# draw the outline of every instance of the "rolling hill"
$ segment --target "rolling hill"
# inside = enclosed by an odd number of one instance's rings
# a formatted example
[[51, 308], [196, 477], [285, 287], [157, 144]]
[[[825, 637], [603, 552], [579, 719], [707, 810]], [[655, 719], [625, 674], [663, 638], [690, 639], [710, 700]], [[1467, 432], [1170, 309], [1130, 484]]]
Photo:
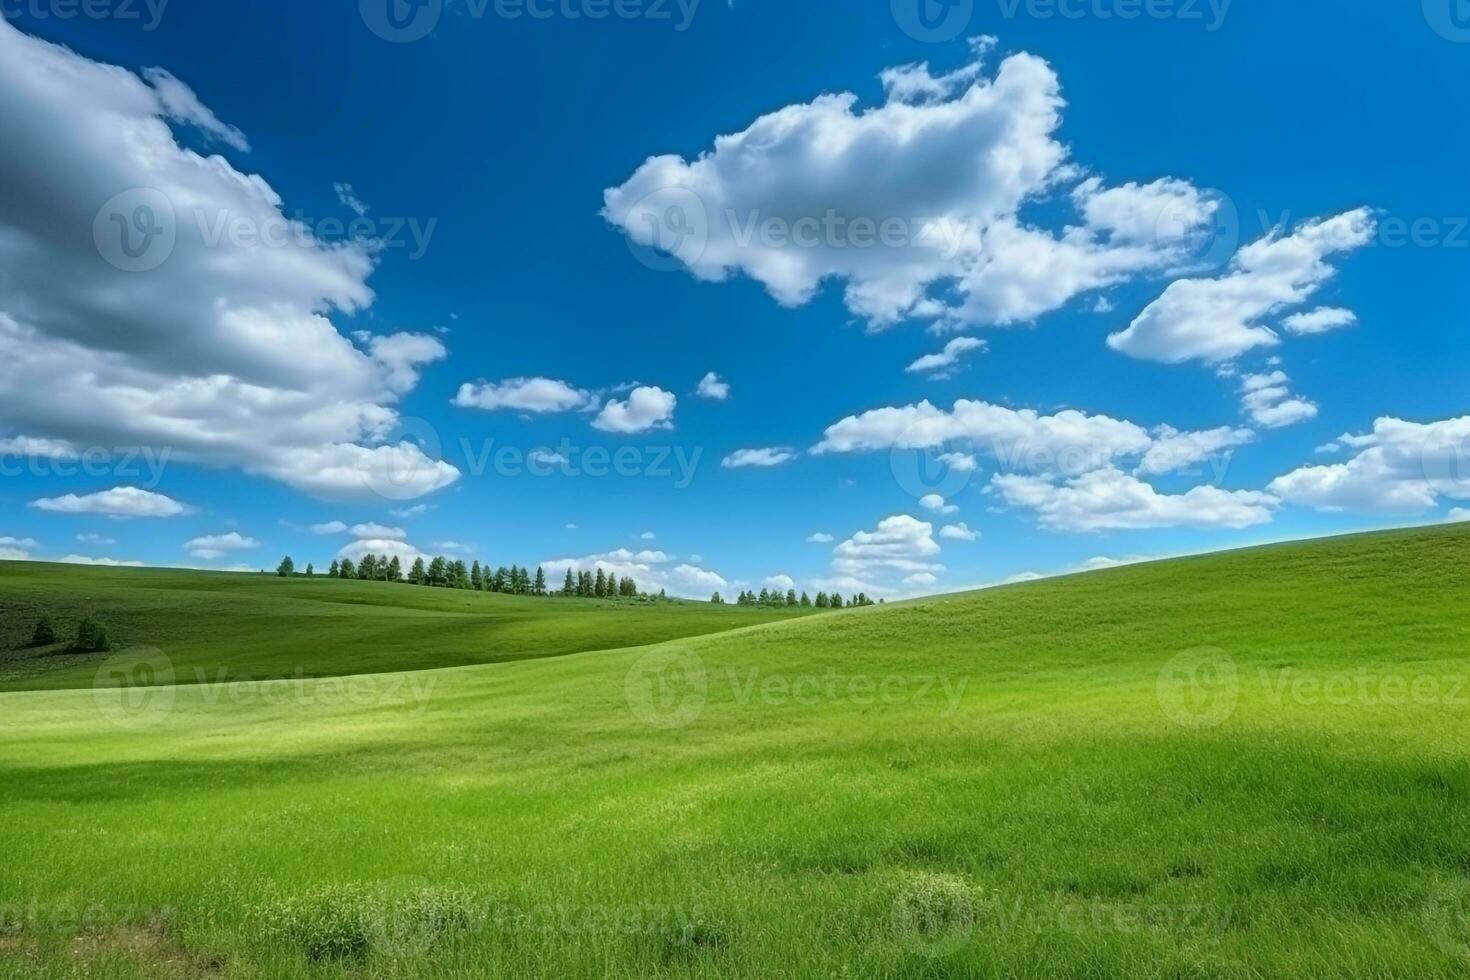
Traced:
[[[1451, 977], [1464, 975], [1470, 944], [1470, 525], [1318, 541], [1129, 567], [1012, 587], [669, 639], [609, 630], [608, 649], [427, 671], [225, 684], [0, 693], [0, 968], [7, 976], [170, 977]], [[256, 615], [194, 626], [175, 603], [201, 602], [189, 580], [155, 588], [156, 626], [138, 589], [128, 633], [190, 636], [142, 655], [158, 676], [184, 663], [231, 662], [301, 626], [321, 599], [283, 597], [291, 616]], [[395, 649], [385, 631], [369, 663], [408, 669], [421, 663], [417, 648]], [[9, 610], [17, 580], [7, 568], [0, 590]], [[622, 609], [585, 612], [615, 622]]]

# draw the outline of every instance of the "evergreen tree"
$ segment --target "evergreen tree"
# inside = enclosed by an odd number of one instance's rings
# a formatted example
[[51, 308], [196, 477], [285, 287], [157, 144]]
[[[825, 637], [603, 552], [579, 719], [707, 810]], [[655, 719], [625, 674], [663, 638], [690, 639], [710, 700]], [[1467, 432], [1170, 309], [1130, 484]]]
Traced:
[[294, 575], [295, 569], [293, 560], [289, 556], [285, 556], [279, 565], [276, 574], [281, 577], [290, 577]]
[[769, 591], [765, 588], [763, 588], [760, 593], [758, 599], [758, 603], [763, 606], [768, 606], [772, 600]]
[[427, 571], [427, 583], [434, 587], [444, 587], [448, 580], [447, 574], [448, 568], [447, 563], [443, 557], [435, 557], [430, 561]]
[[463, 589], [468, 589], [470, 584], [469, 570], [466, 565], [462, 560], [457, 560], [450, 566], [450, 580], [452, 588]]
[[49, 646], [57, 643], [57, 636], [48, 619], [43, 616], [35, 625], [29, 645], [32, 648]]
[[403, 580], [401, 559], [395, 555], [387, 564], [385, 570], [385, 575], [386, 581], [393, 583], [399, 583]]
[[426, 584], [427, 574], [425, 563], [421, 556], [415, 559], [408, 576], [408, 580], [411, 584], [418, 585]]
[[787, 607], [796, 607], [798, 604], [798, 599], [797, 594], [794, 589], [789, 589], [784, 600]]
[[533, 588], [534, 595], [543, 596], [547, 594], [547, 584], [545, 574], [543, 568], [539, 566], [536, 570]]
[[480, 592], [483, 588], [483, 581], [481, 565], [476, 559], [471, 566], [470, 575], [470, 584], [472, 589]]
[[843, 609], [843, 597], [838, 593], [834, 592], [830, 600], [832, 609]]
[[370, 553], [363, 556], [359, 563], [357, 573], [359, 578], [364, 580], [371, 581], [376, 580], [377, 574], [377, 557]]
[[825, 609], [829, 607], [829, 596], [823, 591], [819, 591], [815, 600], [815, 607], [821, 609]]
[[596, 571], [594, 583], [594, 598], [604, 598], [606, 595], [606, 578], [603, 569], [599, 566]]
[[328, 571], [328, 577], [337, 578], [340, 574], [340, 566], [338, 560], [333, 560]]
[[562, 589], [562, 595], [569, 597], [575, 595], [577, 590], [576, 584], [573, 577], [573, 573], [570, 567], [566, 571], [565, 580]]
[[725, 603], [720, 593], [717, 591], [713, 593], [710, 601], [712, 605], [721, 605]]
[[313, 564], [309, 563], [304, 574], [308, 577], [313, 577], [315, 573]]
[[802, 608], [811, 608], [812, 605], [812, 601], [809, 595], [805, 592], [803, 592], [800, 597], [799, 603]]
[[339, 567], [339, 574], [342, 579], [356, 579], [356, 571], [353, 563], [350, 558], [343, 558]]

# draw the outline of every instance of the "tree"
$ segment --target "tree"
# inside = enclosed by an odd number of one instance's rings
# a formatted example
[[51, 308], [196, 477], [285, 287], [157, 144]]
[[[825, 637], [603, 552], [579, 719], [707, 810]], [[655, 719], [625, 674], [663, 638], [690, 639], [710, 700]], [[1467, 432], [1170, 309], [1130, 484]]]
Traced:
[[32, 648], [49, 646], [57, 643], [57, 636], [52, 626], [47, 618], [43, 616], [35, 625], [29, 645]]
[[483, 588], [483, 579], [481, 566], [478, 560], [475, 560], [471, 566], [470, 575], [470, 580], [471, 588], [476, 591], [481, 591]]
[[547, 594], [547, 583], [543, 568], [538, 566], [535, 576], [533, 590], [535, 595], [542, 596]]
[[566, 572], [564, 583], [562, 589], [562, 595], [569, 597], [576, 594], [576, 586], [570, 566]]
[[309, 563], [304, 574], [308, 577], [313, 577], [315, 573], [313, 564]]
[[385, 577], [387, 581], [394, 583], [401, 583], [403, 578], [402, 569], [402, 565], [399, 557], [393, 556], [385, 568]]
[[358, 577], [363, 580], [370, 581], [376, 580], [377, 576], [377, 558], [375, 554], [370, 553], [363, 556], [360, 560], [358, 567]]
[[770, 591], [764, 587], [759, 594], [757, 602], [763, 606], [768, 606], [771, 601]]
[[470, 585], [469, 571], [465, 563], [461, 560], [456, 560], [449, 567], [449, 586], [458, 589], [468, 589]]
[[353, 563], [350, 558], [343, 558], [339, 568], [339, 574], [342, 579], [352, 579], [356, 578], [356, 571]]
[[830, 600], [832, 609], [843, 609], [843, 597], [838, 593], [834, 592]]
[[603, 569], [599, 566], [596, 571], [594, 583], [594, 597], [599, 598], [606, 598], [606, 577]]
[[714, 605], [719, 605], [726, 604], [720, 593], [717, 591], [713, 593], [710, 602]]
[[789, 607], [796, 607], [798, 604], [798, 599], [797, 594], [794, 589], [789, 589], [786, 595], [785, 604]]
[[434, 557], [428, 566], [427, 577], [428, 584], [434, 587], [445, 587], [448, 583], [448, 565], [444, 557]]
[[290, 577], [294, 575], [295, 569], [293, 560], [287, 555], [281, 562], [277, 569], [276, 574], [281, 577]]
[[803, 592], [800, 597], [799, 603], [802, 608], [812, 608], [812, 601], [809, 595], [805, 592]]
[[408, 581], [415, 585], [421, 585], [426, 584], [427, 574], [425, 563], [422, 556], [416, 558], [408, 576]]
[[97, 621], [90, 618], [83, 618], [78, 626], [76, 637], [69, 648], [76, 652], [95, 653], [106, 652], [112, 647], [105, 627]]
[[328, 571], [328, 577], [335, 578], [340, 577], [340, 566], [338, 560], [333, 560]]
[[823, 591], [819, 591], [815, 600], [815, 607], [821, 609], [825, 609], [829, 607], [829, 596]]

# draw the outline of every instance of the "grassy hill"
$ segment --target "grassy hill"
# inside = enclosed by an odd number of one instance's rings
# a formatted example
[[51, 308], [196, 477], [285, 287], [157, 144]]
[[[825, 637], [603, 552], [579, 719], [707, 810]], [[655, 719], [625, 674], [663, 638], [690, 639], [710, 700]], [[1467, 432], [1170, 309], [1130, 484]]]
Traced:
[[152, 647], [168, 655], [176, 682], [334, 676], [482, 664], [660, 642], [801, 615], [805, 612], [677, 602], [653, 603], [511, 596], [342, 580], [169, 570], [0, 562], [0, 690], [92, 687], [97, 680], [97, 658], [66, 656], [64, 644], [44, 650], [24, 650], [37, 616], [47, 615], [64, 641], [83, 615], [93, 616], [106, 624], [117, 647]]
[[[0, 974], [19, 977], [1065, 977], [1461, 977], [1470, 957], [1470, 525], [1314, 542], [1126, 568], [943, 599], [773, 623], [650, 646], [408, 674], [217, 686], [0, 693]], [[260, 620], [228, 644], [273, 643], [274, 623]]]

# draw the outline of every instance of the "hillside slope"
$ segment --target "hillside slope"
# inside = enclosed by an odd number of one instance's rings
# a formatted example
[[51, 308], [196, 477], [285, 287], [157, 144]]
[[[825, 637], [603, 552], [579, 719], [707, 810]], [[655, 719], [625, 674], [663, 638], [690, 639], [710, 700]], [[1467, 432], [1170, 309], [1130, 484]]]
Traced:
[[[899, 606], [803, 619], [646, 648], [374, 678], [281, 685], [0, 694], [1, 908], [38, 910], [0, 940], [0, 964], [12, 975], [299, 977], [1459, 977], [1470, 958], [1470, 597], [1469, 526], [1320, 541], [1148, 565]], [[80, 928], [73, 910], [90, 902], [97, 909]]]
[[436, 668], [531, 658], [665, 641], [805, 614], [793, 611], [688, 603], [639, 604], [631, 602], [513, 596], [341, 580], [157, 569], [107, 568], [35, 563], [0, 562], [0, 690], [86, 688], [97, 682], [97, 657], [66, 656], [63, 647], [40, 651], [23, 650], [37, 616], [47, 615], [64, 639], [83, 615], [95, 616], [109, 627], [116, 647], [143, 646], [163, 651], [173, 664], [175, 682], [332, 676]]

